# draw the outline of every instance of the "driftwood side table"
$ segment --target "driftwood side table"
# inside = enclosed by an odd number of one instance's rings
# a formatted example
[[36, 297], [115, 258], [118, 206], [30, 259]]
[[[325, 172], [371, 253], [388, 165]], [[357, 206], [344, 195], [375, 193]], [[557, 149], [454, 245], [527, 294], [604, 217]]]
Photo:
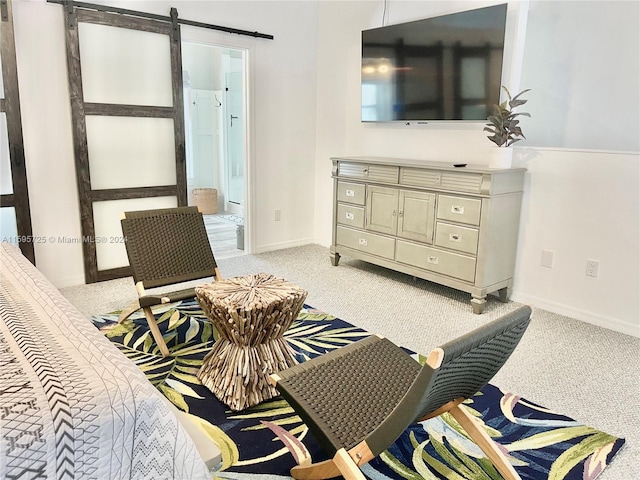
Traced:
[[260, 273], [247, 276], [231, 278], [196, 287], [197, 299], [218, 333], [219, 338], [205, 358], [197, 376], [204, 385], [215, 394], [218, 399], [235, 411], [242, 410], [278, 395], [277, 389], [269, 385], [268, 378], [270, 374], [297, 364], [293, 352], [282, 335], [297, 317], [308, 293], [296, 285], [266, 273]]

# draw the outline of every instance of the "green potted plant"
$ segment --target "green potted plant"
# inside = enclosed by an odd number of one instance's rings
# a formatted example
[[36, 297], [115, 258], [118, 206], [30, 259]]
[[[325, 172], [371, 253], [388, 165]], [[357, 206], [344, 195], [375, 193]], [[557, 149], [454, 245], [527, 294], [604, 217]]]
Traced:
[[511, 166], [512, 151], [509, 147], [514, 143], [525, 137], [519, 124], [519, 116], [531, 117], [530, 113], [522, 112], [516, 112], [515, 109], [520, 106], [525, 104], [528, 100], [520, 99], [521, 95], [531, 90], [529, 89], [523, 90], [514, 97], [512, 97], [508, 89], [504, 85], [503, 87], [508, 99], [498, 105], [493, 105], [493, 114], [487, 117], [488, 123], [483, 130], [493, 134], [486, 137], [500, 149], [495, 154], [498, 158], [497, 162], [498, 166]]
[[526, 138], [523, 133], [519, 125], [518, 116], [524, 116], [531, 117], [530, 113], [522, 112], [514, 112], [515, 108], [525, 104], [528, 100], [519, 99], [519, 97], [531, 89], [524, 90], [512, 98], [508, 89], [502, 86], [508, 98], [499, 105], [493, 105], [493, 114], [486, 119], [490, 122], [483, 130], [493, 134], [487, 138], [500, 147], [508, 147], [522, 138]]

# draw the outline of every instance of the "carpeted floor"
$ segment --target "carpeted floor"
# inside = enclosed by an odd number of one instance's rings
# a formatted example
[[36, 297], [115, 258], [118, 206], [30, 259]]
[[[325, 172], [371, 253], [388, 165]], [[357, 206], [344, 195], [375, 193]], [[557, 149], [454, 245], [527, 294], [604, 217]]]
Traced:
[[[533, 320], [527, 335], [505, 367], [492, 382], [509, 391], [516, 392], [555, 411], [562, 412], [581, 422], [616, 436], [626, 438], [626, 444], [600, 478], [604, 480], [622, 480], [640, 478], [640, 415], [636, 406], [640, 398], [639, 372], [640, 368], [639, 339], [597, 327], [568, 318], [535, 309]], [[504, 304], [491, 299], [483, 316], [472, 315], [467, 294], [344, 257], [339, 267], [331, 267], [328, 256], [328, 249], [314, 245], [291, 249], [219, 260], [219, 265], [225, 277], [265, 271], [281, 276], [302, 286], [310, 292], [306, 302], [369, 331], [379, 333], [412, 350], [424, 353], [440, 343], [455, 337], [513, 308], [516, 304]], [[131, 278], [66, 289], [62, 292], [88, 316], [119, 309], [136, 295]]]

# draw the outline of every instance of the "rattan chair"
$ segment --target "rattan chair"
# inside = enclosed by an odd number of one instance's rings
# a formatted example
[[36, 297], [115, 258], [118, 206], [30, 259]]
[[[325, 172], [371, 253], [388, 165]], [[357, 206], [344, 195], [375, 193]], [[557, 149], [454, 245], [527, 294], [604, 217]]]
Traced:
[[194, 287], [155, 294], [147, 294], [147, 289], [177, 284], [212, 277], [216, 280], [222, 279], [209, 242], [202, 215], [196, 207], [180, 207], [175, 208], [125, 212], [121, 222], [128, 257], [139, 298], [123, 310], [118, 319], [119, 324], [136, 311], [142, 308], [152, 334], [164, 357], [169, 356], [169, 351], [152, 313], [152, 306], [195, 297]]
[[271, 381], [304, 421], [330, 458], [324, 462], [297, 465], [290, 472], [295, 479], [323, 479], [342, 475], [347, 479], [365, 479], [359, 467], [384, 452], [411, 424], [449, 412], [466, 431], [506, 479], [520, 479], [518, 474], [480, 424], [459, 404], [483, 388], [499, 370], [517, 346], [530, 321], [531, 308], [524, 306], [459, 338], [433, 350], [424, 367], [387, 339], [372, 336], [272, 375]]

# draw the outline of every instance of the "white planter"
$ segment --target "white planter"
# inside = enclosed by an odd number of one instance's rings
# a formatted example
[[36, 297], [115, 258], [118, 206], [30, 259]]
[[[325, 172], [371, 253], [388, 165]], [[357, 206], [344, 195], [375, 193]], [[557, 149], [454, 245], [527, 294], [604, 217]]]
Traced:
[[511, 168], [512, 164], [513, 152], [513, 147], [501, 147], [495, 146], [491, 148], [489, 167], [492, 168]]

